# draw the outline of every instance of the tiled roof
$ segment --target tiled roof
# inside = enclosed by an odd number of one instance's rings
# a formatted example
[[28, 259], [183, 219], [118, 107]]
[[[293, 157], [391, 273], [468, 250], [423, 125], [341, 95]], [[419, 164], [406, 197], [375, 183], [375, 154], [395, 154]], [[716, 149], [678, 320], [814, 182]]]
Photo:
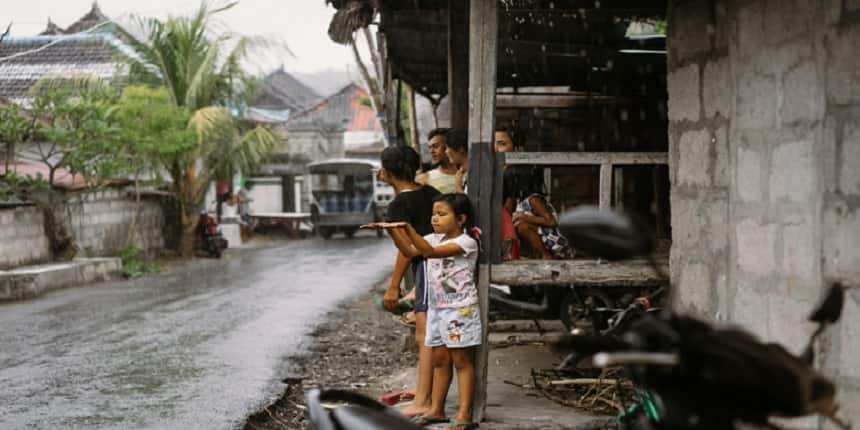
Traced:
[[120, 72], [121, 63], [116, 57], [121, 53], [128, 55], [129, 48], [110, 34], [81, 34], [79, 35], [40, 36], [21, 38], [7, 38], [0, 46], [0, 95], [18, 101], [27, 97], [28, 90], [38, 80], [47, 77], [67, 77], [79, 75], [89, 75], [111, 80]]
[[380, 130], [379, 123], [376, 119], [376, 115], [372, 108], [363, 104], [361, 100], [368, 97], [364, 89], [354, 84], [350, 84], [310, 109], [294, 116], [287, 124], [287, 129], [291, 131], [325, 128], [323, 129], [346, 131], [369, 131]]
[[82, 32], [91, 29], [97, 25], [105, 22], [110, 19], [102, 13], [97, 2], [93, 2], [91, 10], [77, 21], [69, 26], [65, 31], [66, 34], [72, 34]]
[[259, 94], [254, 103], [256, 107], [273, 110], [290, 110], [294, 112], [304, 111], [322, 98], [317, 93], [296, 79], [282, 68], [263, 78]]

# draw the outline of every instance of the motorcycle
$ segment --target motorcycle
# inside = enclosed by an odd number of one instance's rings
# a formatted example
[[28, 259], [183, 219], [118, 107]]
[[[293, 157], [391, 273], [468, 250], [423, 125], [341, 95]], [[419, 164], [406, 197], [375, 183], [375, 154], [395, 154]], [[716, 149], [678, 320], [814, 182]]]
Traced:
[[196, 239], [197, 249], [205, 252], [210, 255], [220, 259], [224, 251], [228, 246], [228, 242], [223, 236], [214, 217], [205, 211], [201, 211], [199, 218], [198, 218]]
[[[644, 307], [633, 304], [626, 312], [617, 314], [615, 327], [627, 326], [627, 328], [603, 332], [601, 336], [566, 336], [558, 342], [558, 347], [576, 352], [578, 357], [591, 354], [595, 367], [624, 365], [640, 392], [639, 401], [617, 416], [616, 424], [623, 428], [656, 429], [734, 429], [739, 423], [778, 429], [771, 421], [771, 417], [791, 418], [817, 414], [827, 418], [843, 429], [851, 426], [837, 417], [836, 391], [833, 382], [813, 368], [815, 341], [825, 329], [839, 320], [844, 300], [844, 288], [835, 282], [821, 303], [811, 314], [809, 320], [819, 325], [801, 355], [795, 356], [779, 344], [762, 342], [742, 328], [721, 328], [691, 317], [665, 312], [643, 312]], [[611, 222], [612, 215], [607, 213], [606, 229], [598, 228], [585, 229], [586, 219], [573, 217], [560, 222], [562, 231], [571, 236], [592, 234], [594, 247], [609, 254], [616, 253], [621, 257], [648, 251], [647, 240], [636, 240], [636, 231], [616, 228], [621, 224]], [[615, 234], [626, 240], [608, 240]]]

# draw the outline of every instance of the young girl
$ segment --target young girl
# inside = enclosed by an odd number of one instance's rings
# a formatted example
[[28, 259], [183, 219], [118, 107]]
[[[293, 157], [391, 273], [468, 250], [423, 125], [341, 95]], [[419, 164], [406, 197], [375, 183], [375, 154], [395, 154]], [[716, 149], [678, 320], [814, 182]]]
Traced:
[[474, 236], [473, 208], [467, 196], [459, 193], [442, 194], [434, 200], [431, 223], [434, 233], [422, 237], [409, 223], [377, 223], [366, 227], [386, 228], [399, 250], [406, 256], [423, 256], [427, 258], [426, 267], [430, 307], [428, 311], [425, 344], [432, 348], [432, 360], [434, 371], [430, 410], [413, 420], [422, 425], [448, 421], [443, 410], [452, 378], [451, 363], [456, 368], [459, 397], [459, 409], [456, 417], [450, 423], [449, 428], [460, 430], [477, 428], [476, 423], [471, 423], [474, 377], [473, 349], [482, 341], [482, 331], [475, 278], [478, 244]]
[[536, 253], [543, 259], [573, 259], [574, 253], [567, 240], [558, 229], [558, 218], [555, 210], [545, 197], [542, 177], [538, 172], [524, 166], [511, 166], [504, 171], [505, 183], [505, 194], [504, 209], [510, 213], [513, 224], [519, 237]]

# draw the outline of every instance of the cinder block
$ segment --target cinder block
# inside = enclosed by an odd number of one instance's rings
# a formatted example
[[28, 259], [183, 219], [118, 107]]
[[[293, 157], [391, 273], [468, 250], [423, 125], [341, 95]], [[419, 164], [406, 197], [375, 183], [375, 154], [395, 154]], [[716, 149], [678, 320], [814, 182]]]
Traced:
[[684, 133], [680, 138], [679, 147], [679, 161], [677, 177], [679, 184], [683, 185], [706, 186], [710, 184], [710, 157], [711, 153], [710, 148], [711, 138], [707, 130], [698, 130]]
[[838, 202], [824, 208], [822, 248], [824, 258], [822, 259], [823, 265], [822, 269], [825, 277], [847, 280], [855, 280], [860, 279], [860, 246], [858, 246], [858, 238], [860, 238], [860, 211], [857, 207], [851, 208], [846, 202]]
[[714, 133], [714, 142], [716, 158], [714, 162], [713, 177], [713, 184], [718, 187], [729, 187], [731, 179], [731, 165], [728, 136], [728, 130], [726, 126], [720, 126]]
[[669, 73], [667, 84], [668, 84], [668, 97], [669, 121], [681, 121], [685, 120], [694, 121], [698, 121], [700, 116], [700, 89], [699, 68], [697, 64], [691, 64]]
[[768, 329], [768, 340], [779, 343], [795, 354], [801, 353], [805, 346], [814, 326], [808, 322], [807, 318], [816, 302], [812, 300], [799, 300], [779, 295], [770, 295], [768, 298], [770, 311]]
[[710, 50], [710, 36], [716, 31], [710, 19], [711, 2], [706, 0], [694, 0], [685, 2], [677, 2], [672, 10], [671, 25], [668, 30], [670, 41], [668, 45], [672, 51], [670, 61], [677, 62], [683, 61], [697, 54], [704, 53]]
[[752, 56], [760, 55], [765, 44], [764, 22], [765, 20], [765, 9], [763, 1], [754, 1], [738, 7], [737, 20], [737, 28], [738, 34], [736, 51], [739, 55], [740, 59], [746, 59]]
[[770, 174], [770, 202], [776, 202], [783, 200], [797, 203], [806, 202], [812, 204], [813, 192], [816, 188], [817, 178], [812, 142], [791, 142], [779, 145], [773, 150]]
[[[764, 31], [767, 42], [772, 45], [781, 43], [793, 38], [803, 35], [810, 35], [811, 19], [816, 16], [814, 12], [816, 12], [815, 8], [810, 4], [810, 0], [767, 0], [766, 9], [766, 17], [764, 20]], [[820, 7], [820, 0], [815, 0], [816, 7]]]
[[752, 287], [751, 283], [743, 282], [739, 282], [735, 294], [730, 318], [730, 322], [741, 326], [745, 329], [757, 336], [764, 338], [768, 335], [769, 307], [769, 302], [767, 293], [761, 292]]
[[776, 224], [768, 224], [762, 225], [751, 219], [747, 219], [737, 224], [736, 229], [737, 263], [740, 269], [748, 273], [763, 276], [772, 274], [777, 267], [775, 255], [776, 242], [778, 230]]
[[782, 123], [792, 123], [798, 121], [822, 121], [825, 113], [826, 99], [822, 80], [813, 62], [806, 61], [786, 72], [783, 78], [783, 98], [781, 110]]
[[729, 236], [728, 211], [729, 205], [727, 201], [721, 200], [711, 201], [707, 206], [708, 228], [708, 244], [711, 251], [715, 253], [726, 251], [730, 240]]
[[819, 245], [815, 238], [813, 227], [810, 219], [809, 223], [789, 225], [784, 228], [783, 234], [782, 271], [785, 291], [789, 297], [800, 300], [812, 300], [818, 297], [818, 292], [820, 288], [820, 278], [818, 268]]
[[839, 326], [839, 332], [840, 366], [842, 375], [853, 379], [860, 380], [860, 366], [857, 365], [857, 360], [860, 355], [860, 290], [854, 289], [848, 291], [844, 305], [842, 316]]
[[852, 122], [845, 125], [840, 161], [841, 165], [839, 173], [839, 188], [844, 194], [853, 195], [860, 195], [860, 122]]
[[719, 114], [726, 118], [731, 116], [730, 110], [733, 91], [731, 75], [731, 70], [729, 66], [729, 59], [725, 57], [715, 61], [711, 61], [704, 66], [703, 89], [703, 102], [706, 117], [711, 118]]
[[860, 25], [854, 24], [845, 26], [837, 31], [831, 31], [824, 39], [824, 51], [828, 53], [827, 58], [827, 96], [829, 100], [839, 104], [850, 104], [860, 102], [860, 58], [856, 55], [858, 46], [860, 46]]
[[742, 129], [753, 129], [764, 130], [774, 128], [776, 124], [776, 113], [779, 107], [779, 87], [773, 76], [752, 72], [747, 72], [738, 77], [737, 83], [736, 100], [734, 115], [738, 127]]
[[701, 240], [704, 235], [707, 218], [699, 211], [703, 209], [701, 204], [696, 200], [678, 196], [672, 193], [671, 202], [671, 221], [673, 237], [673, 249], [677, 249], [681, 252], [697, 249], [701, 246]]
[[680, 268], [680, 281], [675, 297], [677, 301], [677, 310], [711, 319], [714, 317], [714, 309], [711, 272], [707, 265], [699, 263], [689, 263]]
[[738, 149], [737, 155], [736, 180], [737, 194], [741, 201], [750, 202], [757, 202], [761, 200], [763, 194], [761, 177], [763, 168], [760, 153], [756, 150], [742, 147]]

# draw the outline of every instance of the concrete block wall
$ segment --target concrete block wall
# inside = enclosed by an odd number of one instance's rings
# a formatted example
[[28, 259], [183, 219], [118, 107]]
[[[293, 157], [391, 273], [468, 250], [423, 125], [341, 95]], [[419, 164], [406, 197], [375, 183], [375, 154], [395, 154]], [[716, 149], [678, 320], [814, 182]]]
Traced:
[[[126, 190], [111, 189], [103, 191], [81, 194], [70, 200], [64, 211], [64, 217], [81, 251], [79, 255], [90, 257], [119, 255], [125, 246], [133, 218], [137, 209], [135, 201], [126, 195]], [[152, 252], [164, 248], [164, 238], [163, 234], [164, 216], [161, 205], [156, 202], [143, 200], [137, 222], [135, 245], [142, 251]]]
[[0, 271], [22, 265], [36, 264], [48, 261], [51, 257], [49, 243], [43, 232], [43, 214], [41, 210], [35, 207], [16, 207], [18, 208], [0, 209]]
[[[805, 320], [829, 280], [860, 286], [860, 55], [860, 2], [835, 0], [670, 0], [668, 12], [668, 69], [671, 197], [673, 237], [671, 268], [674, 286], [673, 303], [677, 309], [710, 319], [740, 323], [763, 338], [784, 343], [791, 350], [800, 351], [812, 328]], [[860, 288], [850, 291], [841, 323], [822, 344], [819, 364], [839, 382], [843, 414], [860, 422]], [[802, 426], [820, 426], [816, 420]]]
[[[57, 216], [65, 222], [80, 249], [79, 257], [119, 256], [125, 246], [128, 233], [136, 208], [135, 202], [127, 196], [125, 190], [112, 190], [81, 194], [73, 197]], [[12, 209], [0, 209], [0, 270], [48, 262], [52, 259], [48, 240], [44, 233], [43, 213], [37, 207], [19, 207]], [[154, 253], [164, 248], [164, 214], [160, 202], [143, 200], [137, 225], [136, 246], [147, 253]]]

